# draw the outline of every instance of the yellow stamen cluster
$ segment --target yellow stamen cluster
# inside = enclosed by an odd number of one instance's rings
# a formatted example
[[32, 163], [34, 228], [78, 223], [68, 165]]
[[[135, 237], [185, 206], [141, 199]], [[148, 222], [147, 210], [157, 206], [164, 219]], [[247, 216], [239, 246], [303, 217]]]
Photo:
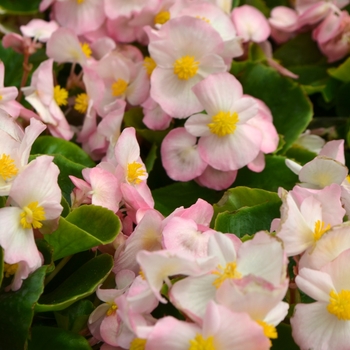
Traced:
[[323, 234], [327, 232], [331, 227], [329, 223], [325, 228], [325, 223], [322, 221], [318, 220], [315, 222], [314, 233], [314, 240], [317, 241], [323, 236]]
[[189, 341], [190, 343], [190, 348], [189, 346], [188, 350], [215, 350], [215, 348], [213, 342], [213, 336], [209, 337], [206, 339], [205, 340], [201, 334], [197, 334], [195, 338]]
[[38, 205], [38, 201], [34, 201], [36, 202], [32, 202], [23, 208], [23, 212], [20, 214], [21, 220], [20, 218], [20, 223], [24, 229], [35, 228], [41, 228], [43, 224], [40, 222], [46, 219], [45, 214], [44, 208]]
[[133, 162], [128, 164], [127, 173], [127, 180], [129, 183], [134, 185], [137, 184], [141, 183], [142, 179], [141, 181], [140, 177], [146, 175], [146, 171], [144, 170], [143, 165], [137, 162]]
[[170, 12], [168, 11], [160, 11], [154, 18], [154, 24], [161, 24], [161, 25], [167, 22], [170, 18]]
[[156, 67], [156, 62], [150, 57], [145, 57], [144, 59], [143, 66], [145, 69], [149, 77], [151, 75], [153, 71]]
[[259, 321], [255, 321], [263, 328], [264, 335], [270, 339], [276, 339], [278, 338], [278, 334], [276, 328], [272, 325], [265, 322], [261, 320], [257, 320]]
[[58, 85], [57, 84], [54, 88], [54, 99], [56, 102], [58, 106], [67, 105], [68, 101], [68, 92], [66, 89], [62, 88]]
[[107, 303], [110, 304], [110, 308], [107, 310], [106, 314], [107, 316], [111, 316], [111, 315], [115, 314], [118, 308], [118, 306], [114, 303]]
[[87, 94], [85, 93], [80, 93], [82, 94], [78, 94], [75, 100], [75, 102], [74, 109], [83, 114], [86, 113], [86, 112], [88, 108], [89, 98]]
[[10, 264], [4, 263], [4, 274], [6, 278], [7, 278], [15, 274], [18, 268], [18, 263], [12, 264]]
[[212, 133], [217, 135], [217, 136], [221, 137], [234, 133], [235, 129], [236, 129], [236, 125], [239, 121], [238, 113], [234, 112], [235, 113], [220, 111], [220, 112], [212, 117], [212, 122], [208, 124], [207, 125]]
[[112, 87], [112, 94], [117, 97], [125, 93], [125, 92], [127, 88], [128, 84], [125, 80], [121, 79], [118, 79], [117, 81], [113, 83], [111, 89]]
[[187, 55], [177, 59], [173, 65], [174, 67], [174, 74], [177, 75], [180, 80], [187, 80], [191, 78], [196, 75], [197, 71], [198, 71], [199, 61], [195, 61], [195, 57], [193, 56], [189, 56]]
[[338, 293], [334, 290], [333, 289], [330, 293], [330, 298], [329, 303], [327, 306], [327, 311], [336, 316], [340, 320], [349, 321], [350, 319], [350, 290], [342, 290]]
[[0, 175], [4, 181], [6, 181], [16, 175], [17, 175], [18, 171], [18, 170], [13, 159], [8, 155], [4, 154], [3, 153], [0, 159]]
[[144, 350], [146, 345], [147, 340], [146, 339], [136, 338], [131, 342], [129, 349], [130, 350]]
[[146, 280], [144, 273], [142, 270], [143, 269], [140, 269], [139, 274], [142, 279], [142, 280]]
[[216, 271], [212, 271], [212, 275], [213, 274], [220, 276], [213, 282], [213, 285], [217, 288], [219, 288], [223, 282], [227, 279], [238, 279], [242, 277], [241, 273], [237, 270], [237, 266], [236, 262], [228, 262], [225, 267], [220, 266], [219, 264]]
[[90, 58], [92, 53], [92, 51], [88, 43], [81, 43], [81, 47], [83, 52], [87, 58]]
[[4, 98], [2, 97], [4, 96], [0, 95], [0, 101]]
[[84, 2], [86, 0], [76, 0], [78, 4], [80, 4]]

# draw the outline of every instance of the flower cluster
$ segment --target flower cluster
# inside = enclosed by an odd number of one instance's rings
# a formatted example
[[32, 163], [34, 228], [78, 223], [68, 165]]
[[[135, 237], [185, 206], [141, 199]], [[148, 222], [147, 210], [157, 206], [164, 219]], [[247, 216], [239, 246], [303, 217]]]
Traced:
[[[332, 139], [333, 128], [304, 131], [311, 119], [312, 111], [310, 100], [306, 95], [322, 92], [326, 104], [332, 100], [334, 80], [307, 86], [303, 70], [299, 68], [302, 78], [273, 59], [272, 48], [308, 31], [330, 64], [349, 55], [348, 24], [347, 0], [335, 2], [298, 0], [292, 8], [276, 6], [268, 17], [251, 5], [234, 6], [231, 0], [41, 0], [40, 11], [51, 20], [34, 19], [19, 27], [21, 34], [8, 32], [2, 38], [3, 49], [12, 48], [23, 60], [23, 75], [19, 86], [5, 86], [5, 62], [0, 64], [0, 304], [15, 296], [26, 314], [25, 327], [19, 327], [14, 315], [6, 325], [0, 318], [0, 336], [10, 328], [19, 329], [22, 348], [37, 346], [35, 330], [41, 327], [40, 313], [50, 311], [69, 340], [71, 330], [89, 348], [108, 350], [132, 349], [217, 350], [221, 349], [262, 350], [274, 348], [281, 329], [286, 328], [301, 349], [341, 350], [349, 348], [350, 336], [349, 232], [350, 188], [344, 140], [324, 141], [317, 133]], [[81, 327], [62, 321], [66, 318], [83, 320]], [[270, 78], [282, 91], [270, 92]], [[283, 109], [289, 94], [297, 99]], [[183, 196], [186, 207], [171, 199]], [[33, 64], [36, 52], [44, 59]], [[28, 289], [32, 295], [30, 301], [25, 300]], [[336, 110], [344, 111], [338, 100]], [[189, 193], [192, 188], [204, 192]], [[241, 187], [230, 188], [236, 181]], [[11, 304], [4, 311], [8, 317]]]

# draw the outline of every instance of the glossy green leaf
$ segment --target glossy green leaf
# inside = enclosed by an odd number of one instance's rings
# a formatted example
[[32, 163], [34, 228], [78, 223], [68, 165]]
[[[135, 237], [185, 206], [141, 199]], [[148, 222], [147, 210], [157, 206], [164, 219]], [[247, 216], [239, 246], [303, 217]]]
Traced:
[[27, 338], [34, 314], [34, 307], [44, 289], [43, 284], [46, 271], [46, 266], [42, 266], [23, 281], [22, 287], [17, 291], [3, 292], [0, 296], [0, 348], [6, 350], [22, 350], [26, 348]]
[[87, 322], [90, 315], [95, 308], [92, 302], [88, 300], [83, 299], [78, 301], [67, 308], [63, 310], [55, 312], [55, 316], [58, 326], [63, 329], [77, 333], [81, 331], [87, 327]]
[[[20, 87], [23, 71], [23, 55], [16, 52], [10, 48], [5, 49], [2, 45], [2, 41], [0, 44], [0, 60], [4, 62], [5, 68], [5, 73], [4, 86], [15, 86], [18, 88]], [[32, 67], [27, 79], [26, 86], [29, 85], [32, 74], [42, 61], [47, 59], [46, 53], [44, 48], [42, 48], [29, 57], [29, 63]]]
[[300, 86], [289, 78], [282, 76], [272, 68], [259, 64], [251, 64], [239, 78], [243, 86], [244, 93], [251, 95], [265, 102], [272, 112], [273, 118], [273, 122], [279, 134], [284, 135], [285, 144], [283, 150], [286, 151], [299, 136], [305, 130], [312, 118], [312, 104]]
[[2, 248], [0, 245], [0, 288], [2, 283], [2, 282], [4, 275], [4, 253]]
[[31, 1], [25, 0], [1, 0], [0, 7], [0, 14], [26, 15], [30, 14], [34, 14], [38, 12], [39, 10], [39, 5], [41, 1], [42, 0], [29, 0]]
[[152, 170], [154, 165], [157, 158], [157, 149], [158, 147], [156, 143], [154, 143], [151, 148], [148, 154], [146, 159], [145, 160], [145, 165], [148, 173], [150, 173]]
[[61, 215], [62, 217], [66, 217], [71, 211], [71, 209], [68, 202], [67, 201], [64, 197], [61, 198], [61, 202], [60, 204], [62, 205], [63, 209]]
[[298, 181], [297, 175], [292, 172], [285, 164], [285, 157], [281, 156], [272, 155], [268, 155], [265, 157], [266, 161], [266, 165], [264, 170], [260, 173], [255, 173], [251, 171], [246, 167], [238, 171], [238, 175], [236, 180], [234, 184], [236, 186], [247, 186], [253, 188], [259, 188], [264, 189], [268, 191], [277, 192], [278, 188], [282, 187], [288, 190], [292, 189]]
[[84, 152], [80, 147], [73, 143], [62, 139], [51, 136], [39, 136], [36, 140], [32, 146], [31, 150], [31, 154], [35, 154], [60, 155], [71, 161], [85, 166], [86, 167], [93, 167], [96, 165], [89, 155]]
[[216, 219], [214, 229], [224, 233], [234, 233], [237, 237], [242, 237], [247, 234], [251, 235], [261, 230], [270, 230], [272, 220], [280, 216], [280, 203], [275, 203], [265, 203], [249, 207], [240, 208], [240, 209], [233, 213], [227, 212], [219, 213]]
[[149, 129], [144, 125], [142, 121], [143, 117], [142, 108], [136, 107], [127, 111], [124, 116], [124, 122], [126, 127], [134, 127], [139, 135], [146, 140], [153, 144], [153, 143], [160, 144], [170, 129], [162, 131], [154, 131]]
[[214, 210], [214, 214], [212, 222], [212, 226], [217, 230], [226, 233], [234, 233], [242, 238], [245, 234], [253, 234], [260, 230], [269, 230], [271, 221], [275, 218], [279, 216], [279, 209], [281, 205], [281, 201], [277, 193], [267, 191], [260, 189], [254, 189], [246, 187], [237, 187], [227, 190], [218, 203], [213, 205]]
[[73, 303], [90, 295], [96, 290], [99, 284], [103, 283], [112, 269], [114, 260], [112, 256], [107, 254], [102, 254], [90, 260], [77, 270], [72, 273], [60, 286], [51, 293], [42, 295], [35, 307], [35, 311], [39, 312], [50, 311], [57, 311], [62, 310], [73, 304]]
[[286, 154], [287, 158], [291, 159], [297, 162], [302, 165], [303, 165], [312, 160], [317, 156], [317, 154], [306, 149], [300, 146], [293, 145], [290, 149], [289, 148]]
[[328, 73], [333, 77], [341, 81], [346, 82], [350, 82], [350, 57], [337, 67], [333, 67], [328, 69]]
[[267, 17], [269, 17], [270, 13], [270, 10], [266, 5], [265, 1], [261, 0], [242, 0], [240, 6], [244, 5], [244, 4], [252, 6], [256, 8], [260, 11]]
[[64, 218], [60, 218], [58, 229], [51, 234], [44, 235], [45, 239], [54, 249], [54, 260], [80, 252], [102, 244], [107, 244], [113, 241], [120, 231], [121, 226], [119, 218], [111, 211], [103, 207], [91, 205], [84, 205], [74, 210]]
[[36, 239], [35, 241], [38, 249], [42, 255], [44, 260], [44, 265], [48, 266], [47, 267], [47, 269], [46, 273], [50, 273], [54, 268], [53, 257], [53, 249], [51, 245], [43, 239]]
[[237, 186], [237, 187], [227, 190], [223, 196], [218, 203], [213, 205], [214, 211], [214, 218], [218, 213], [227, 212], [232, 212], [236, 211], [241, 208], [246, 207], [250, 207], [261, 204], [268, 203], [280, 203], [280, 199], [276, 192], [271, 192], [261, 189], [255, 189], [241, 186]]
[[272, 345], [271, 350], [300, 350], [300, 348], [296, 345], [292, 336], [292, 332], [291, 327], [292, 326], [282, 323], [275, 328], [277, 328], [278, 338], [276, 339], [272, 339]]
[[87, 340], [82, 336], [75, 333], [64, 330], [59, 328], [42, 326], [37, 326], [32, 328], [31, 335], [31, 339], [28, 343], [28, 350], [48, 350], [46, 349], [55, 350], [92, 350]]
[[317, 63], [325, 63], [326, 59], [319, 50], [316, 42], [311, 38], [311, 32], [307, 32], [298, 35], [294, 38], [288, 41], [284, 44], [279, 47], [274, 53], [274, 58], [280, 61], [283, 66], [287, 67], [303, 65], [313, 65]]
[[188, 182], [180, 182], [154, 190], [152, 193], [155, 203], [155, 208], [161, 212], [165, 216], [169, 215], [172, 211], [181, 206], [188, 207], [195, 203], [199, 197], [211, 203], [215, 203], [222, 197], [223, 193], [222, 191], [216, 191], [205, 188], [200, 186], [193, 181]]

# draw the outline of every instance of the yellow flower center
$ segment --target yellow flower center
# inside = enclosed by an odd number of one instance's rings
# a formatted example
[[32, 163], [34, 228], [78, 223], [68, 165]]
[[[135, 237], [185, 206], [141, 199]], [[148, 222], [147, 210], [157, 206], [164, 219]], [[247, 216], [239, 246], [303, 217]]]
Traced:
[[324, 228], [325, 224], [323, 221], [318, 220], [315, 222], [314, 233], [314, 238], [315, 242], [319, 240], [323, 235], [325, 233], [331, 228], [330, 224], [329, 224], [325, 227]]
[[344, 320], [346, 321], [350, 320], [350, 290], [341, 290], [340, 293], [336, 293], [333, 289], [330, 293], [330, 298], [329, 303], [327, 307], [328, 312], [329, 312], [334, 315], [340, 320]]
[[170, 18], [170, 12], [168, 11], [160, 11], [154, 18], [154, 24], [163, 24], [167, 22]]
[[39, 228], [43, 227], [41, 221], [45, 220], [45, 213], [44, 208], [38, 205], [38, 201], [34, 201], [36, 202], [32, 202], [23, 208], [23, 212], [20, 214], [21, 220], [20, 218], [20, 222], [23, 228], [27, 229], [32, 228]]
[[17, 175], [18, 171], [14, 161], [9, 155], [3, 154], [0, 159], [0, 175], [3, 179], [5, 181], [13, 177], [13, 176]]
[[188, 350], [215, 350], [215, 348], [213, 342], [213, 336], [209, 337], [206, 339], [205, 340], [201, 334], [197, 334], [195, 338], [189, 341], [190, 343], [190, 348], [189, 346]]
[[199, 61], [195, 61], [195, 58], [192, 56], [183, 56], [175, 61], [174, 65], [174, 74], [178, 76], [179, 79], [183, 80], [187, 80], [193, 77], [197, 73], [199, 64]]
[[[81, 47], [83, 52], [87, 58], [91, 58], [90, 57], [92, 53], [92, 51], [88, 43], [81, 43]], [[81, 0], [83, 1], [85, 0]]]
[[114, 302], [112, 303], [108, 303], [110, 306], [111, 307], [107, 310], [106, 315], [109, 316], [110, 316], [116, 313], [116, 311], [118, 308], [118, 307]]
[[227, 279], [238, 279], [242, 277], [241, 273], [237, 271], [237, 266], [236, 262], [228, 262], [224, 268], [220, 265], [217, 266], [217, 270], [211, 273], [219, 276], [213, 283], [213, 285], [217, 288], [219, 288], [223, 282]]
[[220, 112], [212, 117], [212, 122], [208, 124], [207, 125], [212, 133], [215, 134], [220, 137], [226, 136], [226, 135], [234, 133], [235, 129], [236, 129], [236, 125], [239, 121], [238, 114], [235, 112], [233, 113], [221, 111]]
[[76, 0], [78, 4], [80, 4], [84, 2], [86, 0]]
[[347, 175], [346, 179], [349, 184], [350, 182], [350, 175]]
[[10, 264], [4, 263], [4, 274], [6, 278], [7, 278], [15, 274], [18, 268], [18, 263], [12, 264]]
[[121, 95], [126, 91], [128, 84], [125, 80], [121, 79], [118, 79], [117, 81], [112, 84], [112, 94], [117, 97]]
[[68, 93], [68, 92], [66, 89], [62, 88], [58, 85], [57, 84], [54, 88], [54, 99], [56, 102], [58, 106], [65, 105], [67, 105]]
[[135, 162], [128, 164], [127, 175], [127, 180], [129, 183], [134, 185], [137, 184], [141, 183], [142, 179], [141, 181], [140, 177], [146, 175], [146, 171], [144, 169], [142, 164]]
[[278, 337], [277, 331], [275, 327], [272, 325], [265, 322], [261, 320], [257, 320], [259, 321], [256, 321], [263, 329], [264, 334], [267, 338], [272, 339], [277, 339]]
[[4, 98], [2, 97], [4, 96], [0, 95], [0, 101]]
[[146, 345], [147, 340], [146, 339], [136, 338], [131, 342], [129, 349], [130, 350], [144, 350]]
[[148, 75], [148, 76], [152, 76], [151, 75], [153, 71], [156, 67], [156, 62], [150, 57], [146, 57], [145, 56], [143, 65]]
[[75, 100], [75, 102], [74, 109], [83, 114], [87, 111], [89, 101], [89, 97], [88, 96], [86, 93], [80, 93], [82, 94], [78, 94]]
[[146, 280], [144, 273], [142, 269], [140, 269], [139, 272], [139, 274], [142, 279], [142, 280]]

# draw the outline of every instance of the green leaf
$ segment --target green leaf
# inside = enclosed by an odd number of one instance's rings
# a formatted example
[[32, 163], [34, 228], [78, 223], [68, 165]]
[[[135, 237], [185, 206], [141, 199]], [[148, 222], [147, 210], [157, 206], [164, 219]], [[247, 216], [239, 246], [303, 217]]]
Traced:
[[307, 32], [298, 35], [294, 38], [290, 40], [286, 43], [280, 46], [274, 53], [274, 58], [280, 61], [282, 65], [286, 67], [304, 65], [313, 65], [317, 63], [326, 63], [325, 58], [319, 50], [316, 42], [311, 38], [311, 32]]
[[139, 135], [146, 140], [153, 144], [153, 143], [160, 144], [171, 128], [165, 130], [159, 131], [154, 131], [149, 129], [144, 125], [142, 121], [143, 117], [142, 108], [138, 107], [134, 107], [127, 111], [124, 115], [124, 122], [126, 127], [134, 127]]
[[265, 102], [272, 112], [273, 118], [273, 122], [279, 134], [284, 135], [285, 144], [282, 151], [286, 151], [306, 128], [312, 118], [312, 105], [310, 101], [299, 85], [290, 79], [282, 76], [272, 68], [259, 64], [250, 64], [249, 66], [239, 78], [243, 86], [244, 93], [251, 95]]
[[270, 230], [272, 220], [280, 216], [280, 211], [279, 211], [281, 203], [264, 203], [250, 207], [241, 208], [237, 211], [233, 213], [228, 212], [220, 213], [217, 216], [214, 229], [224, 233], [234, 233], [237, 237], [242, 237], [247, 234], [251, 235], [261, 230]]
[[214, 211], [214, 218], [219, 213], [228, 211], [233, 212], [241, 208], [246, 207], [251, 207], [257, 205], [271, 202], [274, 203], [280, 203], [280, 199], [276, 193], [260, 189], [255, 189], [243, 186], [239, 187], [232, 188], [226, 191], [225, 193], [218, 203], [213, 205]]
[[95, 308], [92, 302], [84, 299], [85, 300], [80, 300], [67, 308], [61, 311], [55, 312], [55, 316], [57, 323], [59, 327], [65, 330], [70, 331], [77, 333], [81, 331], [87, 327], [87, 322], [90, 315]]
[[270, 15], [270, 10], [266, 5], [265, 1], [261, 0], [242, 0], [241, 5], [241, 6], [245, 4], [248, 5], [252, 6], [256, 8], [260, 11], [267, 17], [271, 16]]
[[22, 287], [16, 292], [11, 291], [0, 294], [0, 329], [1, 349], [22, 350], [26, 348], [27, 338], [34, 314], [34, 307], [44, 289], [43, 284], [46, 271], [46, 266], [42, 266], [23, 281]]
[[328, 73], [333, 77], [341, 81], [346, 82], [350, 82], [350, 57], [337, 67], [333, 67], [328, 69]]
[[145, 164], [147, 172], [150, 173], [152, 170], [154, 166], [155, 162], [157, 158], [157, 149], [158, 147], [156, 143], [153, 143], [151, 148], [148, 154], [146, 159], [145, 160]]
[[[23, 55], [14, 51], [12, 48], [4, 48], [1, 41], [0, 48], [0, 60], [4, 62], [5, 68], [5, 73], [4, 86], [15, 86], [18, 88], [20, 88], [23, 71]], [[28, 77], [26, 86], [29, 84], [32, 74], [42, 61], [47, 59], [46, 53], [44, 48], [42, 48], [29, 57], [29, 64], [33, 65]]]
[[73, 304], [73, 303], [90, 295], [97, 289], [98, 285], [102, 283], [106, 279], [112, 268], [114, 262], [113, 257], [107, 254], [102, 254], [90, 260], [72, 274], [56, 289], [51, 293], [42, 295], [35, 307], [35, 311], [39, 312], [50, 311], [57, 311], [62, 310]]
[[277, 192], [278, 188], [282, 187], [288, 190], [292, 189], [295, 185], [298, 180], [297, 175], [292, 172], [285, 164], [285, 157], [281, 156], [272, 155], [268, 155], [265, 157], [266, 163], [265, 169], [260, 173], [255, 173], [251, 171], [246, 167], [238, 171], [238, 175], [234, 185], [239, 186], [247, 186], [253, 188], [259, 188], [264, 189], [268, 191]]
[[61, 199], [61, 204], [60, 202], [61, 206], [62, 204], [63, 210], [61, 214], [62, 217], [66, 217], [71, 211], [71, 209], [67, 201], [63, 196]]
[[260, 189], [254, 189], [246, 187], [236, 187], [227, 190], [218, 203], [213, 205], [214, 213], [212, 224], [216, 230], [226, 233], [234, 233], [240, 237], [246, 234], [253, 234], [260, 230], [269, 230], [272, 219], [279, 216], [279, 209], [281, 205], [281, 201], [277, 193], [267, 191]]
[[59, 328], [42, 326], [37, 326], [32, 328], [31, 335], [31, 339], [28, 343], [28, 350], [47, 350], [48, 348], [51, 350], [92, 350], [87, 340], [82, 336], [75, 333], [64, 330]]
[[38, 249], [42, 255], [44, 260], [44, 265], [48, 266], [47, 267], [47, 269], [46, 273], [50, 273], [54, 268], [53, 257], [53, 250], [52, 246], [47, 243], [44, 239], [36, 239], [36, 245]]
[[84, 205], [74, 210], [64, 218], [60, 218], [58, 229], [51, 234], [44, 235], [45, 240], [54, 248], [54, 260], [90, 249], [99, 245], [111, 243], [120, 232], [121, 226], [118, 216], [108, 209], [99, 206], [89, 205]]
[[317, 154], [306, 149], [300, 146], [293, 145], [286, 153], [287, 158], [291, 159], [297, 162], [302, 165], [303, 165], [312, 160], [317, 156]]
[[31, 149], [31, 154], [44, 154], [56, 156], [57, 155], [61, 155], [72, 162], [80, 164], [86, 167], [93, 167], [96, 165], [89, 155], [84, 152], [80, 147], [73, 143], [62, 139], [51, 136], [39, 136], [35, 141]]
[[0, 9], [0, 14], [22, 15], [34, 14], [38, 12], [39, 10], [39, 5], [41, 1], [42, 0], [29, 0], [31, 1], [25, 0], [1, 0]]
[[177, 208], [181, 206], [187, 207], [193, 204], [200, 198], [204, 199], [210, 203], [214, 203], [218, 201], [221, 197], [223, 193], [222, 191], [216, 191], [206, 188], [200, 186], [193, 181], [188, 182], [180, 182], [176, 183], [157, 189], [155, 189], [152, 193], [155, 203], [155, 208], [161, 212], [165, 216], [169, 215], [173, 211]]
[[300, 348], [296, 345], [292, 336], [292, 332], [291, 327], [292, 326], [282, 323], [275, 328], [277, 328], [278, 338], [276, 339], [272, 339], [272, 345], [271, 350], [300, 350]]

